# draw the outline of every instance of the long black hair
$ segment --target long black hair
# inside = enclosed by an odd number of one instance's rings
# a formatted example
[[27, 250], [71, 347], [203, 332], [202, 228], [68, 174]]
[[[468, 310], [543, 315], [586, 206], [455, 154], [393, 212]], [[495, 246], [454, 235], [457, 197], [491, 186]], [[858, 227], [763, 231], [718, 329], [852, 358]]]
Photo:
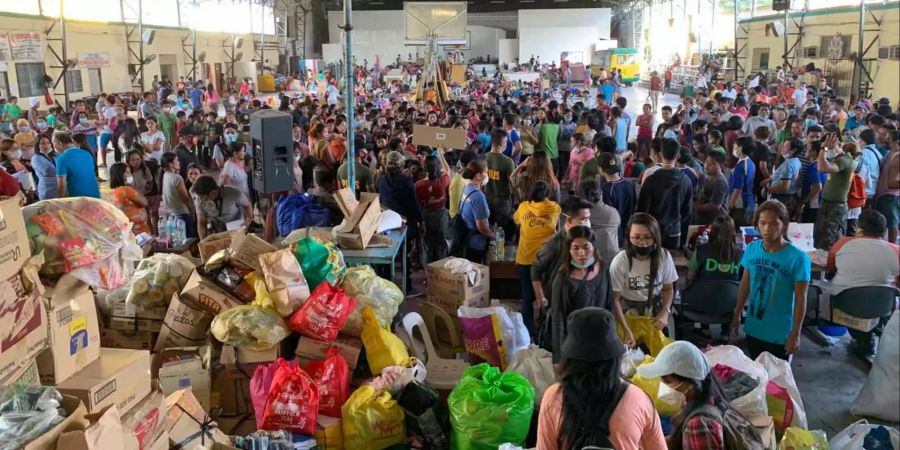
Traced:
[[716, 217], [711, 226], [711, 230], [709, 234], [709, 247], [719, 262], [720, 264], [737, 263], [740, 261], [742, 252], [735, 239], [736, 235], [735, 225], [732, 219], [727, 215], [721, 214]]
[[560, 373], [560, 384], [562, 399], [562, 409], [559, 421], [558, 445], [561, 450], [580, 450], [584, 447], [600, 441], [605, 431], [598, 426], [609, 410], [614, 410], [619, 402], [613, 403], [617, 390], [624, 381], [620, 378], [620, 361], [618, 357], [607, 360], [592, 362], [574, 359], [565, 359], [561, 362]]
[[665, 251], [662, 247], [660, 227], [656, 219], [648, 213], [634, 213], [626, 226], [625, 250], [629, 265], [630, 270], [636, 253], [635, 245], [631, 242], [630, 236], [631, 228], [635, 225], [643, 225], [648, 229], [653, 237], [654, 243], [653, 249], [650, 255], [650, 266], [648, 288], [647, 301], [650, 305], [652, 301], [655, 282], [661, 261]]

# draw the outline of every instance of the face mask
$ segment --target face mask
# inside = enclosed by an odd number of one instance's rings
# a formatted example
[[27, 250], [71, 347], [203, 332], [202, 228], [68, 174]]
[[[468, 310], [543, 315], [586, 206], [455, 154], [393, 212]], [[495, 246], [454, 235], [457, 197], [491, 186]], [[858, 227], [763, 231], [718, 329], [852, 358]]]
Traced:
[[133, 178], [134, 177], [129, 175], [125, 177], [126, 184], [131, 185], [132, 185], [134, 180]]
[[79, 117], [79, 123], [83, 124], [87, 124], [89, 120], [89, 119], [85, 117], [81, 117], [80, 119]]
[[482, 187], [488, 184], [489, 180], [490, 179], [486, 176], [482, 179], [481, 184]]
[[837, 149], [829, 149], [825, 151], [825, 155], [826, 159], [830, 160], [834, 159], [837, 155]]
[[637, 255], [643, 256], [647, 256], [651, 254], [655, 249], [655, 245], [651, 245], [649, 246], [634, 246], [634, 250]]
[[808, 127], [809, 127], [817, 125], [817, 121], [814, 119], [805, 119], [805, 126]]
[[237, 135], [235, 134], [225, 134], [224, 138], [227, 143], [233, 143], [237, 141]]
[[581, 269], [588, 269], [592, 267], [595, 263], [595, 258], [592, 256], [587, 262], [587, 263], [583, 265], [574, 260], [571, 261], [571, 265], [576, 268]]
[[661, 402], [681, 408], [686, 402], [686, 398], [684, 394], [668, 386], [667, 384], [660, 382], [658, 397]]
[[30, 129], [29, 127], [25, 126], [24, 127], [20, 127], [19, 130], [20, 132], [27, 133]]
[[38, 123], [38, 128], [43, 130], [47, 128], [47, 124], [45, 123]]
[[300, 158], [301, 160], [301, 155], [295, 155], [294, 160], [295, 158], [295, 163], [296, 161], [299, 165]]
[[17, 150], [10, 152], [9, 155], [11, 159], [17, 160], [21, 159], [22, 155], [22, 151], [21, 149], [17, 149]]
[[526, 119], [525, 118], [524, 123], [527, 126], [531, 126], [532, 124], [532, 120], [530, 119]]
[[734, 157], [740, 159], [743, 155], [743, 153], [738, 149], [734, 149], [732, 153]]

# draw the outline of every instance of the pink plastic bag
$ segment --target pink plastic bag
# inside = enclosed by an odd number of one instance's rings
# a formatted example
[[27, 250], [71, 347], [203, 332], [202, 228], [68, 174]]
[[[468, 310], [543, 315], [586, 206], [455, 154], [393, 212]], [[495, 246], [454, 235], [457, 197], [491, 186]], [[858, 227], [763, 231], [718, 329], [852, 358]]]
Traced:
[[315, 435], [319, 401], [318, 389], [311, 377], [296, 364], [291, 365], [280, 358], [276, 363], [277, 367], [272, 380], [261, 423], [257, 424], [261, 430], [285, 430], [311, 436]]
[[343, 290], [326, 281], [317, 286], [306, 302], [288, 319], [288, 325], [291, 329], [304, 335], [325, 342], [330, 342], [334, 340], [355, 307], [357, 302], [345, 294]]
[[261, 365], [257, 367], [252, 376], [250, 382], [250, 394], [255, 416], [256, 423], [261, 425], [265, 409], [266, 403], [272, 382], [277, 368], [280, 362], [295, 367], [299, 367], [297, 361], [286, 361], [281, 358], [267, 365]]
[[349, 396], [350, 371], [347, 362], [341, 355], [336, 345], [328, 349], [325, 360], [312, 360], [306, 367], [307, 373], [312, 377], [318, 389], [319, 395], [319, 413], [332, 417], [341, 417], [341, 408]]

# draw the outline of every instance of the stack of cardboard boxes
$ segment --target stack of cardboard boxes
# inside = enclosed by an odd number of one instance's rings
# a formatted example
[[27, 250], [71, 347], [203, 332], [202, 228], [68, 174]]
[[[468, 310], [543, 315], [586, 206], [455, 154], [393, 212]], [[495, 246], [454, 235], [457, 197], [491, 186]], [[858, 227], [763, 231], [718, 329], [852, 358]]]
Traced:
[[421, 311], [439, 353], [444, 357], [452, 357], [455, 353], [464, 351], [462, 344], [462, 328], [456, 312], [462, 306], [481, 307], [488, 306], [490, 302], [490, 274], [488, 266], [475, 263], [471, 263], [472, 270], [466, 273], [456, 273], [445, 266], [446, 262], [454, 258], [446, 258], [426, 265], [427, 289], [426, 301], [422, 303]]

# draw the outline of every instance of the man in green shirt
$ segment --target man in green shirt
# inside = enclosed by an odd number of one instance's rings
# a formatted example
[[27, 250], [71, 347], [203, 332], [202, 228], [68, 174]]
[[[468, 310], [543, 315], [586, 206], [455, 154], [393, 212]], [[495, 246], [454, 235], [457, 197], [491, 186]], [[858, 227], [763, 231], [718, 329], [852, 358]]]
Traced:
[[[356, 155], [355, 174], [355, 186], [356, 192], [375, 192], [373, 175], [366, 163], [368, 152], [364, 146], [358, 145], [355, 150]], [[349, 183], [348, 168], [348, 162], [346, 159], [342, 165], [338, 167], [337, 174], [341, 188], [347, 188]]]
[[511, 239], [515, 232], [516, 227], [512, 220], [512, 210], [510, 177], [515, 168], [515, 164], [511, 158], [503, 154], [506, 144], [507, 132], [498, 128], [492, 134], [492, 143], [491, 150], [485, 158], [488, 171], [489, 183], [483, 188], [488, 203], [491, 222], [503, 227], [507, 239]]
[[[825, 139], [817, 160], [817, 168], [820, 173], [828, 173], [829, 175], [822, 192], [822, 200], [814, 227], [814, 244], [817, 249], [828, 250], [842, 237], [846, 235], [846, 223], [848, 212], [847, 200], [853, 173], [856, 166], [855, 154], [845, 152], [834, 134], [828, 134]], [[844, 147], [851, 152], [859, 152], [855, 144]]]
[[541, 147], [550, 157], [552, 164], [554, 173], [559, 173], [558, 160], [559, 151], [558, 142], [560, 128], [559, 124], [561, 120], [558, 112], [552, 111], [548, 115], [544, 121], [537, 127], [538, 137], [538, 141]]
[[8, 122], [14, 125], [21, 115], [21, 107], [17, 103], [19, 98], [15, 96], [10, 96], [8, 103], [5, 106], [2, 113], [2, 122]]
[[169, 144], [169, 148], [173, 148], [176, 143], [176, 125], [177, 119], [176, 115], [171, 113], [171, 103], [167, 100], [162, 101], [162, 111], [157, 116], [157, 122], [161, 130], [164, 134]]

